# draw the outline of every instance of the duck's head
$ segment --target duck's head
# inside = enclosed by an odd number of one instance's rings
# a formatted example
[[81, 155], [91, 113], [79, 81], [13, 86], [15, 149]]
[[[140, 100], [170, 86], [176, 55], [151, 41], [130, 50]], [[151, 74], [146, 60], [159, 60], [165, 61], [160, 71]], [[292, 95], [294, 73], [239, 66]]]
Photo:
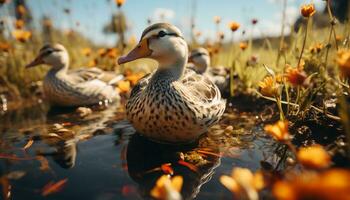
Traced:
[[199, 73], [203, 73], [206, 71], [210, 64], [210, 56], [208, 51], [204, 48], [197, 48], [192, 50], [190, 55], [189, 58], [188, 62], [190, 62], [194, 64], [198, 70]]
[[188, 49], [186, 41], [185, 41], [181, 32], [178, 28], [173, 25], [166, 23], [157, 23], [150, 26], [143, 31], [140, 41], [137, 46], [126, 55], [119, 58], [118, 60], [118, 64], [122, 64], [141, 58], [151, 58], [158, 61], [160, 67], [170, 66], [180, 60], [187, 62]]
[[59, 67], [57, 68], [63, 67], [67, 65], [69, 61], [69, 57], [67, 51], [63, 45], [59, 44], [48, 44], [43, 46], [40, 50], [38, 55], [32, 62], [25, 66], [28, 68], [36, 66], [42, 64], [46, 64], [55, 67]]

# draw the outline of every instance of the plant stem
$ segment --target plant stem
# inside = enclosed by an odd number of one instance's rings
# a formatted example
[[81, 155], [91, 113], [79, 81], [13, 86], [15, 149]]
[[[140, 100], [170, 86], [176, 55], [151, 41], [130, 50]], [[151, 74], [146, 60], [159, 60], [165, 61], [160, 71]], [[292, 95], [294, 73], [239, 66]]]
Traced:
[[281, 34], [280, 43], [278, 51], [276, 63], [276, 67], [278, 67], [281, 54], [283, 50], [284, 42], [285, 37], [284, 39], [285, 22], [286, 14], [287, 0], [283, 0], [283, 4], [282, 19]]
[[284, 112], [282, 107], [281, 98], [280, 96], [276, 96], [275, 99], [276, 97], [276, 101], [280, 114], [280, 120], [285, 120], [285, 117]]
[[308, 29], [310, 18], [307, 18], [307, 22], [305, 32], [303, 43], [300, 55], [298, 62], [297, 67], [299, 67], [302, 57], [303, 53], [305, 48], [306, 42], [308, 31]]

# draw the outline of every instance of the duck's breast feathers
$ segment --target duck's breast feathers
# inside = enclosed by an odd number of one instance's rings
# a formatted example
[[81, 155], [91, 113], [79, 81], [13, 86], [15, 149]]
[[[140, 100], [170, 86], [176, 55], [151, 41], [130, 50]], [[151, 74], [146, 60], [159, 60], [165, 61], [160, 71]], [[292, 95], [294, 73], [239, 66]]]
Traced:
[[221, 94], [217, 86], [206, 76], [201, 75], [190, 69], [186, 69], [184, 75], [179, 84], [176, 85], [177, 89], [181, 90], [185, 96], [193, 101], [203, 105], [208, 104], [206, 105], [211, 104], [222, 103]]
[[140, 94], [147, 86], [153, 73], [148, 73], [150, 74], [147, 74], [141, 78], [138, 82], [133, 88], [130, 94], [130, 98], [132, 98]]

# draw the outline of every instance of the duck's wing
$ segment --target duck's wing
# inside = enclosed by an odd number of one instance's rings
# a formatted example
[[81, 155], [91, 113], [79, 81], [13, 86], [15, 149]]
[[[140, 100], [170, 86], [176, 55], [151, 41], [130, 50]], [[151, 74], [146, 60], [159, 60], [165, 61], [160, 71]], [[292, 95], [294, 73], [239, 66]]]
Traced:
[[87, 97], [97, 97], [100, 99], [107, 99], [114, 100], [118, 98], [119, 98], [119, 94], [118, 94], [113, 86], [109, 85], [105, 82], [102, 81], [98, 79], [94, 79], [92, 80], [86, 81], [78, 83], [74, 85], [75, 90]]
[[181, 84], [176, 87], [184, 87], [180, 89], [183, 91], [186, 91], [185, 94], [188, 98], [200, 104], [209, 106], [209, 105], [213, 104], [222, 103], [221, 94], [217, 86], [206, 76], [201, 75], [190, 69], [186, 69], [183, 77], [181, 80]]
[[82, 68], [71, 70], [68, 73], [69, 76], [77, 83], [82, 83], [87, 81], [91, 81], [97, 79], [111, 85], [116, 83], [121, 80], [125, 78], [124, 77], [123, 75], [118, 75], [115, 73], [111, 71], [105, 71], [101, 69], [94, 67], [92, 68]]

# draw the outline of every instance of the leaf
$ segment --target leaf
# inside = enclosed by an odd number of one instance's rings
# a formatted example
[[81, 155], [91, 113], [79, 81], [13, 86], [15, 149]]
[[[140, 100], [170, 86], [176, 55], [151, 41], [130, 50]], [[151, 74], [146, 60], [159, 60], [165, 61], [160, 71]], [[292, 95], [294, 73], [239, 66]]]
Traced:
[[123, 186], [121, 191], [123, 196], [130, 196], [136, 193], [137, 190], [134, 186], [130, 185], [125, 185]]
[[6, 175], [7, 178], [13, 180], [17, 180], [23, 177], [26, 173], [25, 171], [14, 171], [10, 172], [7, 174]]
[[63, 189], [63, 188], [66, 184], [66, 183], [68, 180], [68, 178], [64, 178], [66, 179], [63, 179], [57, 182], [53, 182], [51, 181], [44, 186], [42, 190], [42, 196], [46, 196], [51, 194], [56, 193]]
[[45, 171], [49, 170], [50, 169], [48, 160], [43, 156], [36, 156], [36, 158], [40, 163], [40, 170]]
[[29, 139], [27, 143], [23, 148], [24, 150], [27, 149], [33, 145], [34, 141], [35, 140], [30, 139], [30, 141]]
[[274, 77], [275, 77], [275, 73], [272, 69], [267, 66], [268, 65], [263, 64], [263, 65], [268, 73]]
[[4, 200], [10, 200], [11, 196], [11, 186], [7, 178], [3, 176], [3, 177], [0, 178], [0, 183], [2, 187], [2, 195]]
[[198, 172], [198, 167], [194, 165], [183, 160], [179, 160], [178, 163], [179, 164], [184, 166], [195, 172]]
[[172, 167], [171, 168], [171, 163], [166, 163], [161, 165], [161, 169], [163, 172], [163, 173], [171, 175], [175, 174], [174, 173], [174, 171]]

